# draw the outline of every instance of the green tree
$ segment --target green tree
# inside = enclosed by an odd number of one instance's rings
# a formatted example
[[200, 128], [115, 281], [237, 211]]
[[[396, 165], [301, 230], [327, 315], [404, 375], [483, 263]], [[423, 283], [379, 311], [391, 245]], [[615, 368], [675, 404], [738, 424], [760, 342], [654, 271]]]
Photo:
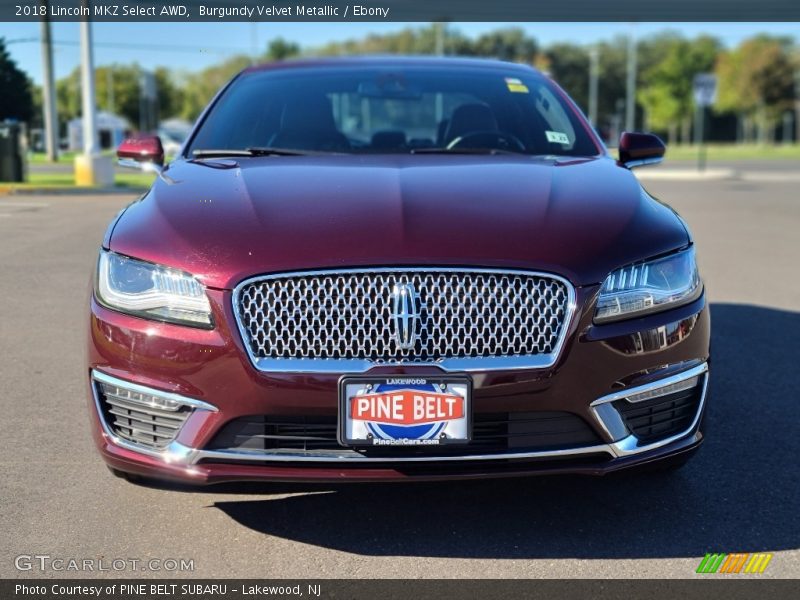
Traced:
[[[533, 64], [538, 52], [538, 44], [520, 28], [508, 28], [491, 31], [471, 40], [456, 30], [443, 25], [443, 50], [446, 55], [480, 56]], [[312, 51], [317, 55], [402, 54], [434, 54], [437, 49], [437, 28], [434, 24], [422, 27], [410, 28], [386, 34], [371, 34], [363, 38], [329, 43]]]
[[[627, 40], [626, 36], [618, 36], [611, 40], [602, 42], [597, 45], [599, 54], [598, 126], [608, 125], [624, 117], [624, 106], [626, 95], [626, 72]], [[621, 122], [616, 124], [621, 127]]]
[[[312, 50], [312, 54], [327, 56], [372, 54], [434, 54], [437, 49], [437, 30], [435, 25], [413, 28], [406, 28], [400, 31], [387, 34], [372, 34], [360, 39], [351, 39], [340, 42], [333, 42]], [[474, 42], [455, 30], [443, 25], [443, 50], [446, 55], [475, 55]]]
[[29, 122], [31, 126], [40, 128], [44, 126], [43, 122], [44, 118], [43, 109], [43, 90], [41, 86], [31, 83], [30, 85], [32, 102], [32, 114]]
[[650, 128], [657, 131], [667, 131], [669, 142], [674, 142], [680, 127], [683, 131], [686, 138], [694, 107], [692, 92], [693, 78], [699, 73], [712, 71], [721, 47], [719, 40], [709, 36], [700, 36], [694, 40], [674, 39], [663, 51], [661, 59], [643, 72], [637, 100], [646, 109]]
[[64, 123], [80, 115], [81, 109], [80, 72], [77, 67], [68, 75], [56, 81], [56, 102], [58, 118], [59, 122]]
[[[116, 63], [95, 68], [95, 88], [97, 109], [109, 111], [124, 117], [134, 129], [138, 127], [141, 107], [140, 88], [141, 67], [135, 63], [128, 65]], [[57, 108], [60, 120], [65, 122], [82, 114], [80, 75], [80, 68], [76, 68], [67, 76], [56, 82]], [[182, 109], [182, 90], [174, 83], [175, 78], [169, 70], [160, 66], [154, 70], [157, 92], [158, 112], [161, 119], [177, 115]]]
[[[613, 123], [621, 127], [625, 111], [627, 80], [628, 36], [619, 35], [610, 40], [598, 43], [599, 66], [598, 122], [601, 126]], [[648, 86], [647, 75], [665, 55], [680, 39], [679, 35], [671, 31], [666, 31], [637, 42], [637, 89], [643, 89]], [[637, 97], [637, 125], [642, 124], [642, 106], [638, 106], [642, 101], [642, 96]], [[588, 72], [586, 78], [588, 87]], [[648, 119], [652, 116], [648, 112]]]
[[203, 70], [197, 73], [186, 75], [182, 92], [180, 115], [189, 120], [196, 119], [205, 106], [209, 103], [218, 90], [239, 72], [251, 64], [250, 58], [243, 56], [235, 56], [220, 64]]
[[526, 35], [522, 28], [510, 28], [500, 29], [486, 33], [478, 37], [472, 45], [472, 51], [473, 55], [529, 64], [533, 64], [539, 51], [538, 45], [535, 39]]
[[589, 61], [589, 54], [585, 48], [571, 43], [556, 43], [547, 47], [537, 62], [537, 67], [546, 72], [567, 92], [584, 111], [588, 111]]
[[750, 139], [754, 124], [758, 130], [758, 138], [761, 143], [768, 141], [782, 112], [790, 108], [794, 94], [794, 68], [792, 56], [792, 39], [762, 34], [743, 41], [737, 48], [720, 56], [716, 70], [719, 80], [717, 110], [736, 112], [743, 120], [746, 138]]
[[294, 57], [300, 54], [300, 46], [296, 43], [288, 41], [281, 37], [279, 37], [269, 42], [265, 56], [265, 59], [269, 61], [279, 61]]
[[183, 104], [183, 90], [176, 82], [176, 78], [172, 71], [165, 67], [157, 67], [154, 71], [154, 75], [156, 82], [158, 98], [158, 111], [160, 119], [164, 119], [177, 116], [180, 114]]
[[32, 119], [34, 105], [30, 81], [24, 72], [20, 70], [10, 56], [6, 48], [4, 38], [0, 38], [0, 121], [7, 119], [14, 119], [24, 122], [28, 122]]

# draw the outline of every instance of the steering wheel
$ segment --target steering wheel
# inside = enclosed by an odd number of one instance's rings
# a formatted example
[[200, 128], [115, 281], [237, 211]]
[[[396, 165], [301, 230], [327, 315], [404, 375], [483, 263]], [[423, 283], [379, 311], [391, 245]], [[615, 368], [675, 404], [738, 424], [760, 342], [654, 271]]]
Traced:
[[500, 150], [505, 149], [511, 149], [521, 152], [525, 152], [525, 146], [519, 138], [510, 133], [492, 130], [473, 131], [457, 137], [452, 140], [446, 147], [447, 150], [463, 147], [482, 147], [495, 148]]

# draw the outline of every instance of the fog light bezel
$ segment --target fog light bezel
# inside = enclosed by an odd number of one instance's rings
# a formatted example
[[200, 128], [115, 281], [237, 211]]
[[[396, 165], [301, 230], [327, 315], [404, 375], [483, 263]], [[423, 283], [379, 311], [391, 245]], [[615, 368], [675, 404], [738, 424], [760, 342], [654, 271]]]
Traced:
[[[706, 361], [679, 373], [644, 384], [623, 389], [601, 397], [590, 403], [590, 410], [596, 421], [611, 441], [610, 446], [618, 456], [634, 454], [661, 447], [685, 437], [697, 428], [706, 400], [709, 375], [709, 367]], [[684, 430], [660, 440], [642, 444], [638, 438], [629, 430], [620, 414], [612, 404], [619, 401], [627, 401], [633, 404], [653, 399], [697, 387], [701, 387], [701, 394], [696, 413], [690, 425]], [[678, 389], [681, 384], [694, 380], [694, 386], [687, 385]], [[631, 402], [628, 398], [636, 398], [648, 393], [646, 397]]]

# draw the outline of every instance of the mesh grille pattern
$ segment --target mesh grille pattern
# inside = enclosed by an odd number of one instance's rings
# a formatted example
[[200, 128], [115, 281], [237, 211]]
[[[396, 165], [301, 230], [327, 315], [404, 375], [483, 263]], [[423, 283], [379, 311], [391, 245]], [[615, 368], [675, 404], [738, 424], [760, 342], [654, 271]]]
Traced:
[[[362, 359], [376, 363], [417, 362], [434, 362], [442, 359], [547, 355], [557, 350], [568, 309], [569, 296], [567, 286], [560, 280], [543, 275], [470, 271], [399, 271], [325, 273], [260, 279], [244, 285], [238, 295], [238, 316], [254, 358], [287, 359]], [[400, 349], [396, 337], [392, 292], [399, 285], [412, 285], [414, 291], [416, 341], [411, 349]]]

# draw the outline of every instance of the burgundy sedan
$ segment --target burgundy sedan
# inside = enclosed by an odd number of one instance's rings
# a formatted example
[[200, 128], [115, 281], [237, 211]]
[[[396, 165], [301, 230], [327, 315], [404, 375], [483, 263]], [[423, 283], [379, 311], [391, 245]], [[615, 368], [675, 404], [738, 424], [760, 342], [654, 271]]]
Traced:
[[247, 69], [222, 89], [198, 121], [177, 158], [166, 166], [158, 137], [127, 140], [118, 150], [121, 163], [158, 172], [153, 188], [115, 217], [102, 241], [91, 300], [87, 376], [95, 442], [113, 473], [203, 483], [248, 480], [305, 480], [336, 481], [471, 478], [552, 473], [604, 474], [634, 467], [675, 467], [685, 462], [702, 442], [709, 359], [709, 316], [691, 235], [679, 215], [646, 192], [629, 169], [661, 160], [665, 147], [654, 135], [625, 133], [620, 139], [618, 158], [612, 158], [579, 109], [554, 82], [529, 67], [496, 61], [400, 58], [289, 62]]

